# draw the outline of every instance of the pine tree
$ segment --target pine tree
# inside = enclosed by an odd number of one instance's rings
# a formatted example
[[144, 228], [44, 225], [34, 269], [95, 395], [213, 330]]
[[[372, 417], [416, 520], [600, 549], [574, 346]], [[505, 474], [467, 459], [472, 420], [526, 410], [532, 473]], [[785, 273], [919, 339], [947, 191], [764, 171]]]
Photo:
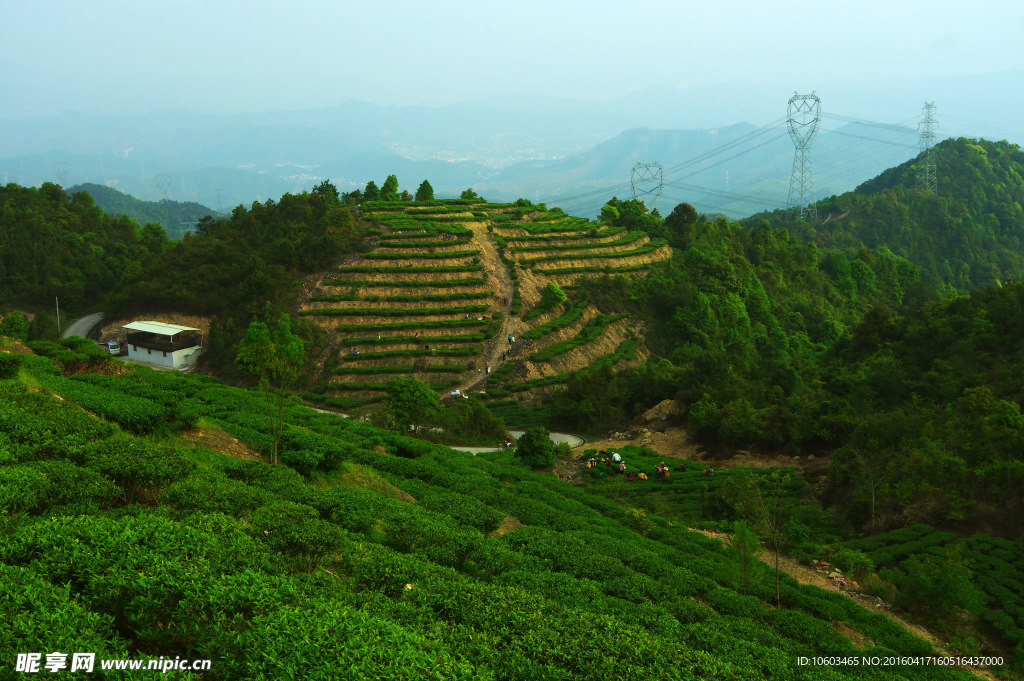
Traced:
[[428, 180], [424, 180], [418, 188], [415, 195], [415, 201], [429, 201], [434, 200], [434, 191]]

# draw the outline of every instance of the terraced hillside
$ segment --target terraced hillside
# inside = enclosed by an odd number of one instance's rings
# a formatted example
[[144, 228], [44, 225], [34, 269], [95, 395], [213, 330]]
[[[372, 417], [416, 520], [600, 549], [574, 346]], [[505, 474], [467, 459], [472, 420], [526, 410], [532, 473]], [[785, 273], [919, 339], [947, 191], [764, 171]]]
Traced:
[[[481, 390], [489, 377], [488, 390], [494, 398], [559, 383], [559, 377], [592, 365], [642, 357], [642, 340], [627, 318], [604, 315], [584, 301], [571, 301], [547, 311], [537, 308], [544, 286], [550, 281], [569, 286], [579, 276], [601, 272], [641, 275], [650, 264], [669, 258], [672, 249], [642, 232], [632, 232], [532, 207], [464, 200], [420, 202], [373, 202], [362, 205], [367, 217], [380, 226], [372, 250], [330, 272], [319, 274], [311, 291], [299, 304], [298, 314], [313, 318], [333, 335], [334, 354], [325, 366], [325, 378], [311, 396], [331, 406], [352, 407], [380, 400], [388, 380], [411, 375], [439, 389]], [[540, 379], [545, 385], [497, 387], [511, 379]], [[514, 346], [507, 342], [509, 334], [518, 337]], [[503, 353], [510, 348], [514, 351], [507, 362]]]
[[521, 402], [535, 402], [551, 391], [552, 387], [566, 382], [573, 372], [598, 370], [644, 360], [646, 356], [641, 329], [628, 316], [604, 314], [585, 300], [567, 300], [561, 305], [546, 310], [542, 303], [542, 291], [550, 281], [568, 289], [578, 277], [598, 274], [642, 276], [650, 266], [671, 257], [672, 250], [663, 240], [650, 238], [644, 231], [630, 231], [556, 213], [542, 213], [525, 220], [513, 220], [501, 215], [495, 219], [494, 238], [506, 263], [510, 266], [522, 308], [511, 324], [516, 341], [510, 345], [511, 355], [488, 381], [487, 396], [505, 401], [512, 397]]

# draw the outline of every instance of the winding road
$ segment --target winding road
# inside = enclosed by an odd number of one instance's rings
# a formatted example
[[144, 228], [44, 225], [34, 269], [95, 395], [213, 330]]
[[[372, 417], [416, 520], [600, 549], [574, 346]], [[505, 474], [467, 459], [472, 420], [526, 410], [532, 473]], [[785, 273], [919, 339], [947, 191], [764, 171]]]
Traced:
[[103, 315], [102, 311], [77, 319], [67, 326], [62, 334], [63, 339], [73, 336], [78, 336], [85, 338], [95, 325], [99, 323]]
[[[564, 442], [568, 443], [573, 448], [581, 446], [585, 443], [584, 439], [575, 435], [564, 433], [550, 433], [550, 439], [556, 444]], [[473, 454], [487, 452], [500, 451], [501, 447], [469, 447], [455, 446], [449, 448]], [[514, 430], [510, 432], [513, 438], [517, 439], [523, 435], [525, 431]]]

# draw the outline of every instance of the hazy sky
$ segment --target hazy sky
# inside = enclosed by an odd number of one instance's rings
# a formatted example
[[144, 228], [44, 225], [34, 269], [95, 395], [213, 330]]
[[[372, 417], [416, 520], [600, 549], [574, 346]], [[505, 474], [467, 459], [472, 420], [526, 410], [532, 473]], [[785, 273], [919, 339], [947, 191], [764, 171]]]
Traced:
[[404, 2], [149, 0], [3, 1], [0, 28], [0, 82], [5, 100], [1, 116], [22, 116], [65, 109], [99, 113], [133, 113], [174, 106], [215, 113], [329, 106], [355, 98], [382, 104], [446, 104], [498, 95], [557, 96], [603, 100], [649, 85], [700, 86], [726, 82], [784, 84], [806, 91], [828, 82], [870, 81], [887, 78], [928, 78], [1024, 69], [1024, 2], [905, 1], [813, 2], [646, 1]]

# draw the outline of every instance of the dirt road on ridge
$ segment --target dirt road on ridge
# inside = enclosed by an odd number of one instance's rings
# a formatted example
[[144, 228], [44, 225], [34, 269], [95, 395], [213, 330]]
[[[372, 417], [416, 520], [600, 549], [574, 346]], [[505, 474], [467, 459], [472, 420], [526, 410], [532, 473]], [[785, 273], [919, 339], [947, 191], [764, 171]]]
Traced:
[[503, 296], [509, 301], [501, 305], [502, 319], [501, 330], [494, 338], [484, 342], [481, 354], [482, 365], [476, 375], [457, 387], [464, 392], [471, 391], [481, 385], [487, 378], [486, 366], [491, 366], [493, 372], [501, 366], [501, 354], [506, 347], [506, 337], [514, 332], [515, 324], [509, 313], [513, 297], [513, 289], [512, 280], [508, 270], [500, 255], [496, 246], [485, 227], [474, 229], [476, 240], [481, 246], [485, 261], [489, 260], [495, 263], [495, 272], [500, 283], [495, 296]]

